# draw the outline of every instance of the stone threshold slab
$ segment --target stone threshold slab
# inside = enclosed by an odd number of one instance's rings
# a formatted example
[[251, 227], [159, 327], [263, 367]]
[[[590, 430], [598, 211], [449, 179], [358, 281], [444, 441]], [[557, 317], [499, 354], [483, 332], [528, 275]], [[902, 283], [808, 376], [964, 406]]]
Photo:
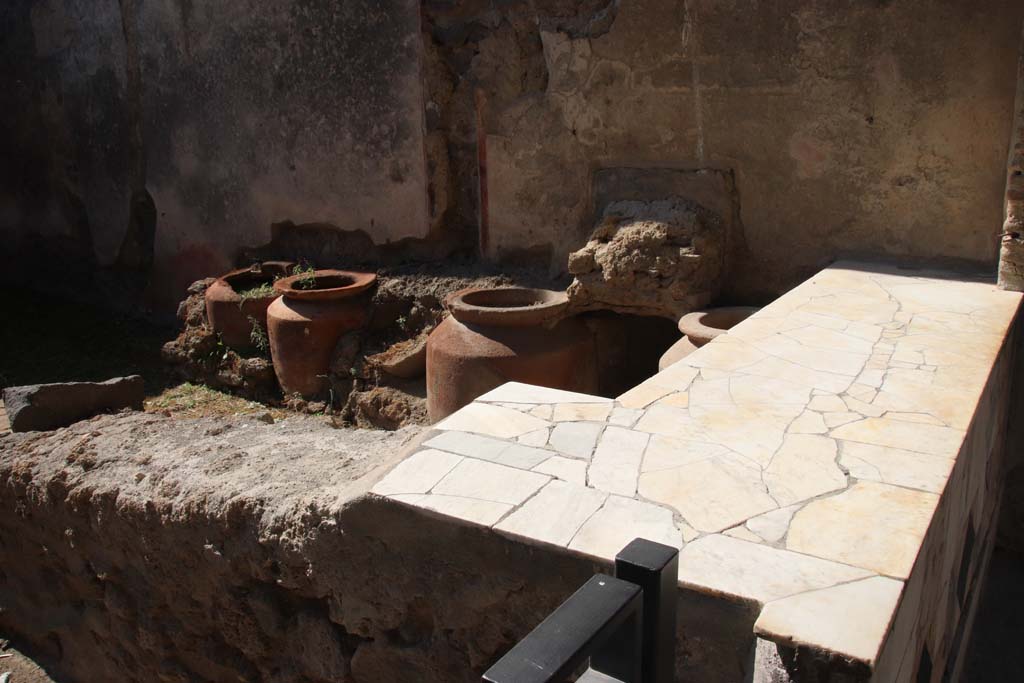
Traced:
[[1021, 295], [948, 274], [847, 262], [828, 267], [730, 331], [614, 400], [514, 383], [501, 386], [434, 426], [419, 448], [378, 482], [371, 492], [424, 511], [492, 529], [528, 543], [544, 544], [609, 563], [627, 542], [639, 536], [681, 548], [680, 587], [763, 607], [754, 630], [763, 638], [791, 646], [806, 647], [874, 666], [937, 508], [958, 463], [970, 427], [1017, 312]]

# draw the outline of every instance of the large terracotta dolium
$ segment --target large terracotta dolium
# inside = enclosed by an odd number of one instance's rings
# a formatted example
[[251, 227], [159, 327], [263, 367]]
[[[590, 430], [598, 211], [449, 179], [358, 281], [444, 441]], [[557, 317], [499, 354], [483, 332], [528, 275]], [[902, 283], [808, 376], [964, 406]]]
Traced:
[[266, 312], [273, 300], [279, 296], [277, 292], [261, 296], [242, 298], [241, 293], [264, 285], [268, 285], [290, 273], [295, 263], [280, 261], [267, 261], [250, 268], [232, 271], [216, 279], [205, 291], [205, 303], [208, 321], [212, 329], [219, 334], [224, 344], [237, 351], [248, 351], [253, 349], [252, 336], [254, 319], [265, 331], [266, 327]]
[[273, 286], [282, 296], [271, 304], [267, 312], [268, 333], [272, 360], [278, 381], [285, 395], [297, 394], [309, 398], [321, 395], [328, 385], [327, 376], [333, 351], [339, 338], [346, 332], [364, 327], [369, 315], [367, 298], [361, 295], [375, 283], [376, 274], [334, 270], [317, 270], [311, 275], [299, 275], [279, 280]]
[[678, 329], [685, 335], [665, 352], [659, 360], [659, 371], [665, 369], [734, 327], [758, 311], [759, 307], [736, 306], [712, 308], [689, 313], [678, 320]]
[[431, 421], [439, 420], [468, 404], [480, 395], [511, 380], [553, 388], [589, 393], [597, 392], [597, 378], [594, 339], [587, 327], [578, 318], [564, 317], [568, 301], [565, 293], [539, 289], [503, 288], [468, 290], [453, 294], [446, 302], [451, 315], [432, 332], [427, 341], [427, 365], [426, 370], [428, 411]]
[[678, 323], [678, 328], [695, 347], [700, 348], [745, 320], [758, 311], [760, 307], [740, 306], [712, 308], [694, 312], [683, 316]]

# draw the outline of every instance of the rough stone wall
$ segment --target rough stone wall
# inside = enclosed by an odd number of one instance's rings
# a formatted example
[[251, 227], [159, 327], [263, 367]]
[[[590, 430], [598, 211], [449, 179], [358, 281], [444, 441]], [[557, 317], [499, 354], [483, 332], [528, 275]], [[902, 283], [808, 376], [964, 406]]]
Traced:
[[[754, 3], [743, 0], [626, 0], [603, 3], [580, 3], [579, 17], [592, 17], [592, 22], [539, 21], [538, 30], [525, 40], [510, 8], [479, 43], [479, 67], [472, 72], [488, 95], [481, 114], [486, 134], [486, 252], [494, 259], [522, 250], [550, 254], [555, 266], [585, 240], [602, 208], [592, 203], [592, 176], [597, 169], [651, 167], [722, 170], [734, 174], [736, 198], [750, 253], [731, 275], [741, 293], [778, 291], [839, 254], [883, 254], [912, 260], [972, 262], [992, 269], [996, 256], [1009, 128], [1023, 5], [1012, 0], [928, 3], [919, 1]], [[532, 58], [506, 61], [504, 68], [485, 69], [489, 53], [506, 54], [511, 41]], [[498, 88], [516, 68], [524, 75], [512, 87]]]
[[583, 564], [556, 561], [539, 568], [528, 549], [510, 547], [450, 523], [426, 519], [413, 523], [394, 506], [368, 499], [356, 500], [351, 486], [401, 449], [396, 439], [382, 444], [340, 444], [337, 430], [305, 424], [235, 424], [228, 429], [213, 420], [176, 422], [149, 415], [101, 418], [60, 431], [6, 439], [0, 447], [0, 560], [0, 629], [24, 643], [61, 681], [175, 681], [307, 681], [323, 683], [401, 681], [467, 681], [539, 611], [553, 607], [564, 590], [588, 575]]
[[1018, 62], [1016, 102], [1007, 168], [1005, 220], [1001, 237], [1001, 244], [999, 270], [999, 286], [1005, 289], [1024, 292], [1024, 30], [1022, 30], [1021, 43], [1021, 54]]
[[1020, 324], [1015, 324], [1001, 351], [967, 432], [964, 444], [946, 485], [946, 492], [935, 512], [877, 661], [873, 680], [896, 683], [958, 681], [966, 658], [965, 653], [997, 534], [1002, 498], [1009, 494], [1005, 485], [1008, 460], [1013, 443], [1007, 434], [1011, 410], [1011, 384], [1019, 357], [1022, 332]]
[[[8, 436], [0, 439], [0, 629], [63, 682], [203, 683], [215, 681], [349, 683], [476, 683], [483, 671], [595, 572], [611, 568], [519, 543], [489, 531], [455, 524], [364, 494], [381, 469], [401, 457], [399, 439], [372, 432], [361, 439], [293, 420], [271, 425], [241, 419], [227, 428], [214, 419], [175, 421], [152, 415], [103, 416], [56, 432]], [[729, 683], [747, 679], [753, 665], [755, 607], [680, 591], [678, 661], [679, 679]]]
[[[737, 300], [778, 293], [836, 256], [889, 255], [905, 260], [962, 262], [991, 268], [995, 264], [1023, 6], [1014, 0], [755, 3], [748, 0], [396, 0], [335, 3], [324, 0], [11, 0], [0, 5], [0, 78], [10, 104], [0, 114], [0, 237], [5, 243], [4, 271], [39, 275], [49, 261], [59, 263], [51, 279], [117, 264], [169, 312], [189, 282], [227, 269], [244, 250], [269, 242], [272, 225], [316, 226], [350, 261], [389, 243], [431, 259], [447, 252], [415, 249], [421, 238], [503, 262], [539, 264], [564, 273], [568, 254], [582, 247], [608, 202], [632, 199], [646, 172], [660, 169], [725, 180], [710, 203], [728, 207], [736, 235], [725, 297]], [[601, 174], [632, 179], [611, 193], [601, 189]]]

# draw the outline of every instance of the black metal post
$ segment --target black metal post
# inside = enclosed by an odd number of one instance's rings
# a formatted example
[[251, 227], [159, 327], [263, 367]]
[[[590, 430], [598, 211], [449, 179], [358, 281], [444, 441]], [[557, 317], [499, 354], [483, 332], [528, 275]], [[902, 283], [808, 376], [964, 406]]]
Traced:
[[[673, 683], [675, 666], [677, 584], [678, 578], [678, 549], [637, 537], [616, 556], [615, 567], [615, 577], [640, 586], [643, 592], [643, 610], [642, 683]], [[592, 668], [603, 673], [617, 677], [616, 671], [606, 663], [605, 650], [592, 656]]]
[[551, 683], [564, 680], [582, 666], [594, 650], [608, 642], [621, 643], [621, 654], [632, 659], [634, 672], [622, 683], [640, 683], [641, 626], [643, 603], [640, 586], [598, 573], [579, 589], [484, 674], [483, 681], [490, 683]]
[[485, 683], [557, 683], [577, 671], [590, 658], [590, 668], [580, 681], [623, 683], [672, 683], [674, 679], [676, 628], [676, 589], [678, 566], [678, 549], [642, 539], [635, 539], [616, 556], [615, 578], [600, 574], [594, 576], [484, 674]]

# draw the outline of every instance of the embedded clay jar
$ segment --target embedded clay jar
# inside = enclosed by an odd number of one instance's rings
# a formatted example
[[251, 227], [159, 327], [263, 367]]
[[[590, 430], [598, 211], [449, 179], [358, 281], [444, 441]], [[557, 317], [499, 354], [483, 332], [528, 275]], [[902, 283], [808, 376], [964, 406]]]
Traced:
[[721, 307], [698, 311], [683, 316], [678, 323], [678, 328], [693, 345], [698, 348], [703, 346], [760, 310], [759, 307]]
[[328, 385], [327, 378], [332, 354], [339, 338], [346, 332], [364, 327], [368, 319], [368, 301], [361, 295], [376, 282], [376, 274], [336, 270], [318, 270], [309, 275], [296, 275], [276, 281], [273, 288], [282, 296], [271, 304], [267, 311], [268, 332], [271, 355], [276, 376], [285, 395], [298, 394], [308, 398], [320, 395]]
[[659, 360], [658, 369], [663, 370], [682, 359], [760, 310], [758, 307], [721, 307], [694, 312], [683, 316], [678, 323], [678, 327], [684, 336], [665, 352]]
[[452, 295], [445, 302], [451, 314], [428, 336], [426, 373], [428, 414], [432, 422], [442, 419], [488, 391], [510, 380], [559, 389], [589, 393], [597, 392], [597, 374], [593, 336], [581, 319], [564, 316], [568, 301], [566, 293], [539, 289], [517, 288], [463, 290]]
[[253, 319], [266, 329], [266, 312], [273, 300], [279, 296], [275, 291], [261, 296], [247, 296], [243, 298], [242, 293], [273, 283], [276, 278], [287, 276], [294, 267], [294, 263], [283, 261], [267, 261], [250, 268], [235, 270], [219, 277], [207, 289], [204, 296], [207, 318], [212, 329], [220, 335], [224, 344], [237, 351], [250, 351], [254, 349], [252, 341]]

